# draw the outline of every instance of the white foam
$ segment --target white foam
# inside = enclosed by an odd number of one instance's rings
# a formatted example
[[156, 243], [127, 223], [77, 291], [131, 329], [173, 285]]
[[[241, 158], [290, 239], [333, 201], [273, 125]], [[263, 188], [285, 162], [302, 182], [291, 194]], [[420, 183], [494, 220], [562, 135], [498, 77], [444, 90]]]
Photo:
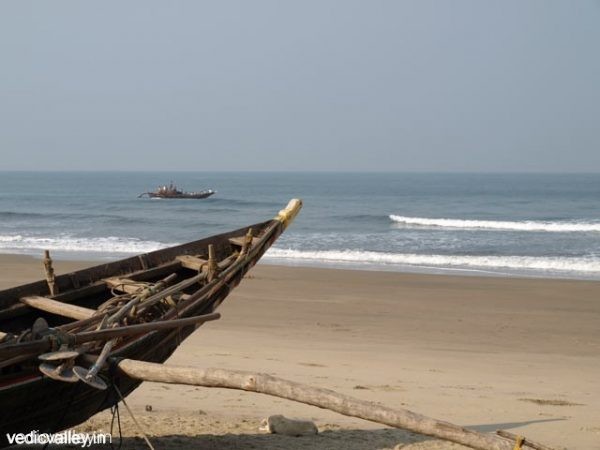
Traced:
[[448, 219], [444, 218], [431, 218], [409, 217], [394, 215], [390, 215], [389, 218], [396, 223], [411, 226], [434, 227], [462, 229], [478, 229], [501, 230], [528, 231], [555, 232], [600, 232], [600, 223], [590, 222], [525, 221], [501, 221], [479, 220]]
[[303, 251], [288, 249], [271, 248], [265, 256], [276, 259], [299, 260], [326, 263], [347, 263], [384, 265], [432, 267], [504, 269], [519, 270], [531, 270], [557, 272], [567, 272], [600, 273], [600, 259], [596, 258], [576, 257], [545, 257], [523, 256], [476, 256], [454, 255], [429, 255], [348, 250], [338, 251], [333, 250], [315, 251]]
[[126, 238], [110, 236], [108, 237], [95, 237], [85, 238], [69, 236], [47, 237], [36, 237], [16, 235], [0, 235], [0, 250], [9, 251], [29, 251], [45, 249], [64, 252], [119, 254], [130, 254], [145, 253], [177, 244], [167, 244], [154, 241], [146, 241], [134, 238]]
[[0, 235], [0, 243], [18, 242], [18, 241], [22, 239], [22, 236], [20, 235]]

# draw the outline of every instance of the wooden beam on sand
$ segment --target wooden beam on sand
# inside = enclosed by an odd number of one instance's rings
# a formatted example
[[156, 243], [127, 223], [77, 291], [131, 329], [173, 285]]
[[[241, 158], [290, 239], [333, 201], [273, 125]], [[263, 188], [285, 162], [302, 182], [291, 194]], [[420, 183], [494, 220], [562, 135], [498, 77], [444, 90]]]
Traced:
[[22, 297], [19, 301], [28, 306], [40, 310], [72, 319], [79, 320], [87, 319], [93, 316], [96, 312], [96, 310], [62, 302], [44, 297], [36, 296]]
[[[178, 367], [140, 361], [125, 359], [117, 362], [117, 367], [121, 372], [134, 379], [147, 381], [242, 390], [270, 395], [331, 410], [347, 416], [356, 417], [461, 444], [475, 449], [492, 450], [537, 449], [519, 437], [520, 444], [513, 440], [494, 434], [481, 433], [456, 425], [424, 416], [405, 409], [394, 409], [385, 407], [375, 403], [357, 399], [325, 389], [298, 383], [265, 374], [221, 369], [202, 369], [190, 367]], [[552, 450], [548, 447], [543, 448], [547, 450]]]

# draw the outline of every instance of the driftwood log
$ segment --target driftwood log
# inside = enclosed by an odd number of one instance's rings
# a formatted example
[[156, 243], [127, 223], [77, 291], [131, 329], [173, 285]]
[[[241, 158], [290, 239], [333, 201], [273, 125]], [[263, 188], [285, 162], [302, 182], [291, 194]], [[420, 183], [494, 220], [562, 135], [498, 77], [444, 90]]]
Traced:
[[344, 415], [360, 418], [461, 444], [475, 449], [492, 450], [537, 449], [519, 436], [516, 440], [493, 434], [481, 433], [456, 425], [424, 416], [405, 409], [393, 409], [371, 402], [361, 400], [326, 389], [314, 387], [259, 373], [210, 368], [206, 369], [170, 366], [126, 359], [117, 362], [118, 369], [131, 378], [146, 381], [243, 390], [270, 395], [312, 405], [337, 412]]

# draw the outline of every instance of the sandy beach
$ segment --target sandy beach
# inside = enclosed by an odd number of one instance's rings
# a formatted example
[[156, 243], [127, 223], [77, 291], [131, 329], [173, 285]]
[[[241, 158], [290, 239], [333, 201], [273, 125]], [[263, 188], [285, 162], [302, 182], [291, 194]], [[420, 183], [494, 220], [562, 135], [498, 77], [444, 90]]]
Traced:
[[[505, 429], [561, 449], [600, 449], [600, 282], [585, 281], [447, 276], [258, 265], [220, 308], [222, 320], [204, 325], [182, 345], [167, 363], [173, 364], [261, 371], [395, 407], [400, 407], [483, 431]], [[157, 449], [231, 449], [236, 448], [305, 449], [448, 449], [461, 447], [285, 400], [243, 392], [145, 383], [127, 399]], [[257, 431], [261, 419], [274, 414], [314, 420], [321, 432], [318, 436], [294, 438], [270, 435]], [[0, 289], [36, 279], [41, 276], [41, 261], [23, 256], [1, 255]], [[146, 448], [125, 409], [121, 408], [125, 449]], [[105, 411], [78, 428], [89, 431], [109, 430], [111, 417]], [[70, 271], [93, 263], [56, 261], [56, 272]]]

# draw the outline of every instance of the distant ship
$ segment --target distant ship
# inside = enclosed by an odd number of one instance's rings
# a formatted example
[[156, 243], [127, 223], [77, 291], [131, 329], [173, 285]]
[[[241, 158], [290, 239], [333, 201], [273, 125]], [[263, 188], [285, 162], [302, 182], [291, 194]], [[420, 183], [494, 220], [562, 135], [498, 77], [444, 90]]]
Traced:
[[159, 186], [157, 190], [153, 192], [146, 192], [139, 195], [138, 198], [146, 196], [153, 198], [182, 199], [203, 199], [211, 196], [217, 192], [211, 189], [204, 190], [197, 192], [185, 192], [179, 189], [172, 182], [168, 185]]

